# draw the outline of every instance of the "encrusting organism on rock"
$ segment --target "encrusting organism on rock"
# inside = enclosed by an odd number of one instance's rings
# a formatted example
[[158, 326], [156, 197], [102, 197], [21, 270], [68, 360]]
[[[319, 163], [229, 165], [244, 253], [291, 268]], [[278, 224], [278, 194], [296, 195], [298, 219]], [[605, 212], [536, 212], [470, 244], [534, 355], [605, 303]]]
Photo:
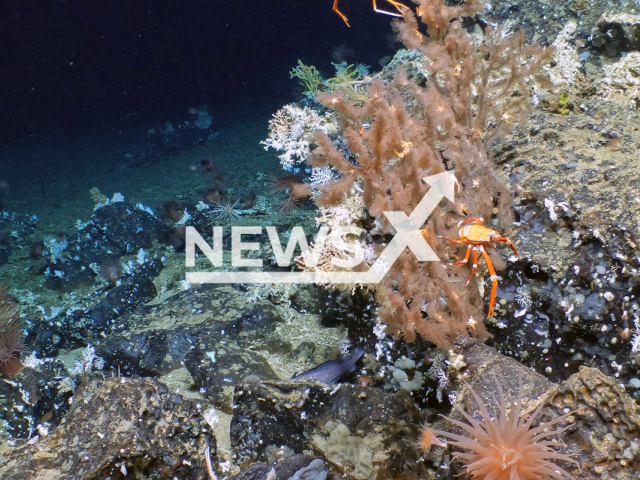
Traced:
[[[336, 178], [325, 185], [316, 185], [315, 203], [322, 208], [338, 207], [354, 191], [361, 196], [367, 216], [359, 224], [371, 232], [374, 244], [388, 243], [394, 232], [383, 212], [394, 211], [410, 215], [429, 189], [423, 178], [453, 169], [460, 186], [454, 203], [442, 202], [433, 211], [420, 232], [440, 259], [445, 259], [451, 250], [438, 236], [449, 236], [462, 216], [483, 217], [492, 228], [506, 230], [512, 221], [512, 193], [495, 172], [487, 151], [490, 143], [526, 119], [526, 112], [531, 109], [532, 87], [533, 82], [546, 86], [551, 83], [540, 73], [543, 64], [550, 60], [552, 51], [537, 45], [526, 45], [523, 32], [514, 33], [503, 27], [486, 27], [484, 33], [471, 35], [461, 24], [462, 17], [473, 18], [481, 8], [480, 1], [470, 0], [463, 5], [447, 6], [443, 0], [415, 0], [417, 16], [407, 9], [402, 20], [394, 20], [394, 27], [405, 47], [421, 51], [421, 66], [405, 65], [370, 80], [363, 88], [369, 101], [357, 105], [342, 93], [319, 93], [317, 97], [339, 127], [339, 135], [316, 131], [309, 139], [315, 147], [307, 159], [312, 168], [331, 168]], [[378, 285], [374, 286], [380, 317], [393, 333], [403, 335], [408, 342], [419, 336], [447, 349], [458, 335], [469, 334], [483, 338], [488, 335], [480, 321], [470, 330], [468, 319], [482, 317], [483, 301], [475, 285], [464, 286], [468, 272], [450, 268], [443, 262], [418, 262], [411, 251], [405, 249]], [[499, 269], [505, 263], [497, 256], [491, 259]]]

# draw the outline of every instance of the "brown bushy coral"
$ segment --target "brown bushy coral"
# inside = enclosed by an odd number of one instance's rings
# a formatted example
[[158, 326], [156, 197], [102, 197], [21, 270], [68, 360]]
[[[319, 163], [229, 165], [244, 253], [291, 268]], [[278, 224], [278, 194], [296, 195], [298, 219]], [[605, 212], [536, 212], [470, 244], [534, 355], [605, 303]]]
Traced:
[[[551, 53], [537, 45], [525, 45], [523, 34], [504, 30], [488, 31], [478, 39], [472, 38], [459, 21], [464, 16], [473, 16], [479, 9], [479, 1], [469, 0], [466, 4], [449, 7], [441, 0], [416, 0], [418, 17], [408, 10], [404, 19], [393, 24], [407, 48], [419, 49], [426, 59], [420, 66], [422, 81], [410, 80], [406, 68], [399, 68], [389, 81], [373, 79], [365, 89], [369, 100], [360, 107], [341, 94], [318, 94], [323, 106], [334, 110], [341, 128], [343, 142], [334, 143], [328, 135], [316, 131], [315, 140], [318, 146], [308, 159], [313, 167], [330, 165], [340, 174], [339, 179], [320, 190], [316, 203], [324, 207], [339, 205], [347, 191], [360, 190], [369, 214], [386, 236], [380, 241], [387, 241], [392, 231], [383, 211], [401, 211], [410, 214], [429, 189], [422, 177], [454, 170], [460, 185], [454, 205], [441, 203], [431, 215], [423, 231], [426, 239], [440, 259], [446, 259], [449, 249], [437, 237], [451, 232], [463, 214], [483, 218], [505, 230], [511, 223], [511, 193], [495, 173], [487, 151], [487, 143], [511, 127], [515, 119], [523, 120], [522, 112], [531, 107], [531, 91], [526, 82], [533, 79]], [[442, 347], [448, 347], [459, 334], [487, 335], [482, 323], [472, 319], [481, 319], [483, 303], [475, 284], [465, 287], [467, 272], [449, 269], [444, 262], [417, 262], [412, 253], [406, 249], [376, 289], [381, 318], [394, 332], [403, 334], [409, 342], [418, 334]]]

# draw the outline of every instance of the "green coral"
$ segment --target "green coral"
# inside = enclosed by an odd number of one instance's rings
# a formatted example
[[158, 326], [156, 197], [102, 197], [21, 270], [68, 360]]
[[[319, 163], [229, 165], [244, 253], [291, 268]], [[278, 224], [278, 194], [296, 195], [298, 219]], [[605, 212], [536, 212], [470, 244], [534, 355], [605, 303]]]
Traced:
[[345, 62], [339, 63], [332, 63], [336, 70], [336, 75], [324, 81], [315, 66], [308, 66], [298, 59], [298, 65], [290, 71], [290, 78], [298, 78], [303, 88], [303, 94], [313, 99], [321, 88], [330, 93], [334, 93], [339, 91], [344, 93], [345, 97], [359, 105], [365, 104], [368, 98], [363, 88], [360, 88], [363, 81], [368, 74], [368, 67], [361, 64], [353, 65], [349, 65]]
[[303, 94], [313, 97], [317, 94], [318, 88], [322, 82], [322, 79], [316, 67], [311, 65], [309, 66], [305, 65], [301, 60], [298, 60], [298, 64], [290, 73], [290, 78], [298, 78], [303, 88]]
[[331, 94], [334, 90], [342, 88], [346, 85], [351, 85], [355, 82], [359, 81], [363, 76], [359, 67], [355, 65], [347, 65], [346, 62], [336, 64], [332, 62], [332, 64], [336, 69], [336, 76], [324, 81], [323, 83]]
[[349, 65], [345, 62], [337, 64], [332, 62], [336, 70], [336, 76], [330, 78], [322, 83], [330, 94], [338, 91], [343, 92], [346, 98], [352, 101], [357, 105], [360, 106], [367, 102], [368, 98], [364, 89], [361, 88], [364, 78], [368, 73], [368, 67], [360, 64], [356, 65]]

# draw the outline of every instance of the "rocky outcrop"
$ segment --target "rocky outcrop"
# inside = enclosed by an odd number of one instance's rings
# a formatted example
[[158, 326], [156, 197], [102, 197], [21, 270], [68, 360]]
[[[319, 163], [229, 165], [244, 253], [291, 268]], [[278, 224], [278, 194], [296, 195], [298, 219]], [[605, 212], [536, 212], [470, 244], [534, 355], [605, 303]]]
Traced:
[[156, 479], [189, 478], [195, 480], [208, 478], [204, 460], [204, 451], [208, 443], [214, 453], [216, 444], [198, 406], [191, 401], [169, 392], [163, 385], [152, 379], [107, 378], [103, 381], [95, 381], [74, 397], [73, 406], [60, 425], [47, 435], [42, 432], [28, 441], [14, 441], [0, 446], [0, 477], [4, 480], [90, 480], [124, 478], [130, 473], [137, 478]]

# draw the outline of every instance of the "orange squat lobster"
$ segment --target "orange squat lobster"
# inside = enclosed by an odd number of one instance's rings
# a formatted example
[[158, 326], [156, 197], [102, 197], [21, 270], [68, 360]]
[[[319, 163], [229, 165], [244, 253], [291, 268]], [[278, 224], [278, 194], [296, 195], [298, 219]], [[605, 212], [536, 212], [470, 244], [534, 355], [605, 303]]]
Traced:
[[[385, 0], [389, 3], [395, 7], [400, 13], [391, 12], [383, 10], [379, 10], [376, 4], [376, 0], [372, 0], [373, 5], [373, 9], [375, 12], [398, 17], [403, 17], [404, 13], [404, 9], [409, 9], [404, 5], [394, 0]], [[333, 7], [333, 11], [341, 17], [348, 27], [350, 27], [347, 17], [337, 8], [338, 0], [334, 0]]]
[[[498, 232], [480, 225], [483, 220], [483, 217], [461, 220], [458, 224], [460, 240], [457, 240], [442, 236], [439, 237], [457, 244], [463, 244], [468, 246], [464, 260], [452, 263], [451, 265], [461, 265], [466, 264], [469, 260], [471, 252], [473, 251], [473, 266], [467, 284], [470, 282], [477, 269], [478, 261], [478, 250], [480, 252], [485, 261], [492, 279], [491, 299], [487, 317], [493, 317], [498, 280], [496, 273], [486, 249], [495, 248], [495, 242], [509, 245], [519, 259], [519, 255], [512, 241]], [[460, 227], [467, 223], [472, 223], [461, 228]]]

